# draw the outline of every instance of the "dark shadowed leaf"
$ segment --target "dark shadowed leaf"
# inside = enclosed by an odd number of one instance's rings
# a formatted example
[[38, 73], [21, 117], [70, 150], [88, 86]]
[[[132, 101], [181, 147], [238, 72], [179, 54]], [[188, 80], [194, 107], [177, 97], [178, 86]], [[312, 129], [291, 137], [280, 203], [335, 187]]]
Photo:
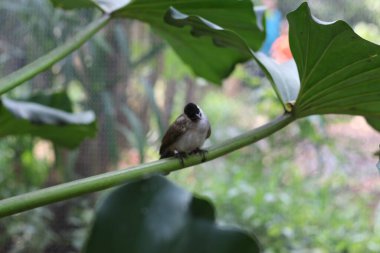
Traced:
[[329, 23], [319, 21], [311, 15], [308, 4], [304, 3], [295, 11], [288, 15], [290, 27], [290, 44], [298, 69], [301, 82], [301, 89], [295, 107], [296, 116], [301, 117], [313, 114], [342, 114], [361, 115], [371, 117], [380, 117], [380, 46], [367, 41], [358, 36], [347, 23], [340, 21]]
[[375, 129], [380, 132], [380, 117], [367, 117], [366, 119], [367, 123]]
[[252, 237], [237, 229], [221, 228], [215, 224], [214, 207], [207, 201], [196, 197], [175, 185], [162, 176], [155, 176], [147, 179], [127, 184], [113, 191], [103, 202], [96, 211], [96, 216], [84, 252], [90, 253], [121, 253], [190, 253], [194, 252], [211, 253], [217, 252], [222, 253], [250, 253], [259, 252], [258, 244]]
[[72, 104], [70, 100], [70, 99], [65, 91], [59, 91], [61, 92], [48, 93], [50, 94], [44, 93], [39, 93], [35, 94], [30, 97], [26, 98], [25, 100], [21, 99], [18, 99], [18, 101], [28, 102], [32, 102], [47, 106], [53, 108], [61, 110], [68, 112], [72, 112]]
[[[78, 146], [85, 138], [94, 137], [96, 132], [95, 114], [91, 111], [80, 113], [70, 113], [44, 105], [32, 102], [18, 101], [13, 100], [3, 97], [0, 104], [0, 137], [11, 135], [25, 135], [27, 134], [44, 138], [50, 140], [54, 143], [65, 147], [72, 148]], [[55, 102], [54, 98], [51, 102]]]

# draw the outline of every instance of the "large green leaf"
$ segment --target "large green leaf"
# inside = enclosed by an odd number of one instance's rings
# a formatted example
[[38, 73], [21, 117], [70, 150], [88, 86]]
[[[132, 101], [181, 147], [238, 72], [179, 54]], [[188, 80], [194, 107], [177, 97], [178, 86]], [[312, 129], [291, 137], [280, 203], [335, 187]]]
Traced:
[[340, 21], [329, 23], [320, 21], [311, 15], [310, 10], [307, 3], [303, 3], [298, 9], [288, 15], [290, 27], [290, 44], [298, 69], [301, 82], [301, 89], [295, 105], [296, 116], [301, 117], [313, 114], [345, 114], [369, 116], [380, 116], [380, 46], [367, 41], [358, 36], [347, 23]]
[[180, 188], [161, 176], [154, 176], [147, 179], [126, 184], [109, 194], [97, 210], [95, 219], [84, 252], [93, 253], [162, 253], [188, 253], [193, 252], [212, 253], [216, 252], [221, 253], [254, 253], [260, 251], [256, 240], [244, 232], [234, 229], [221, 228], [215, 224], [214, 208], [208, 201], [201, 199]]
[[376, 117], [380, 116], [380, 47], [359, 37], [348, 24], [342, 21], [331, 23], [319, 21], [311, 15], [310, 10], [307, 3], [303, 3], [298, 9], [288, 15], [290, 26], [290, 43], [292, 52], [295, 58], [296, 65], [290, 62], [284, 65], [279, 65], [269, 58], [262, 54], [253, 52], [241, 37], [231, 31], [224, 29], [198, 16], [186, 15], [173, 8], [168, 11], [166, 19], [168, 23], [180, 27], [187, 25], [192, 27], [192, 32], [194, 36], [206, 35], [211, 36], [216, 45], [236, 48], [242, 51], [250, 52], [252, 56], [259, 64], [273, 85], [276, 92], [288, 111], [292, 111], [298, 118], [314, 114], [342, 114], [363, 115], [371, 118], [372, 126]]
[[243, 54], [248, 55], [256, 60], [266, 74], [284, 107], [287, 107], [287, 104], [291, 104], [296, 98], [298, 94], [300, 84], [295, 63], [292, 61], [281, 64], [276, 63], [275, 61], [263, 54], [254, 52], [242, 37], [237, 33], [214, 24], [200, 16], [190, 15], [185, 14], [172, 7], [167, 12], [165, 18], [167, 23], [181, 28], [187, 26], [191, 26], [191, 34], [196, 37], [206, 36], [211, 37], [215, 47], [226, 47], [233, 48]]
[[[11, 135], [28, 135], [36, 136], [50, 140], [54, 143], [69, 148], [73, 148], [79, 145], [85, 138], [94, 137], [96, 132], [96, 126], [94, 113], [90, 111], [79, 113], [70, 113], [44, 105], [32, 102], [18, 101], [3, 97], [0, 104], [0, 137]], [[61, 100], [65, 98], [57, 98], [49, 101], [55, 105], [56, 99]], [[37, 100], [41, 99], [41, 96], [33, 98]], [[44, 102], [47, 102], [46, 97]]]
[[[194, 73], [215, 83], [221, 83], [222, 79], [228, 76], [232, 71], [237, 63], [247, 61], [251, 55], [232, 48], [225, 48], [215, 47], [210, 39], [206, 38], [197, 39], [191, 36], [188, 29], [178, 29], [167, 24], [163, 18], [168, 9], [173, 6], [189, 14], [202, 16], [208, 20], [235, 32], [241, 36], [252, 49], [260, 49], [265, 36], [263, 29], [260, 29], [262, 20], [257, 18], [250, 0], [185, 0], [141, 0], [116, 2], [111, 0], [105, 1], [97, 1], [97, 3], [101, 8], [107, 12], [112, 12], [112, 17], [119, 17], [137, 19], [148, 24], [168, 42], [183, 61], [190, 66]], [[66, 6], [61, 3], [55, 6], [73, 7], [73, 1], [69, 1]]]

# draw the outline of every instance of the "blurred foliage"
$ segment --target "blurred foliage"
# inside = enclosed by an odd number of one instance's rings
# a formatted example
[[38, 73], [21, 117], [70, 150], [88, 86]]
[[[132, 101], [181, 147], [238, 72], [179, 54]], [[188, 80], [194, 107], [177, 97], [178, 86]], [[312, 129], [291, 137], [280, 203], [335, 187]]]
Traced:
[[[198, 193], [209, 193], [209, 197], [213, 200], [221, 218], [226, 224], [237, 224], [254, 233], [266, 248], [266, 252], [380, 252], [380, 237], [372, 228], [372, 211], [368, 208], [372, 199], [366, 194], [360, 194], [349, 189], [347, 176], [340, 173], [335, 173], [328, 179], [320, 179], [302, 174], [298, 168], [290, 163], [279, 169], [278, 162], [274, 162], [275, 169], [266, 168], [261, 170], [262, 161], [252, 161], [252, 153], [259, 154], [256, 149], [244, 156], [236, 155], [214, 167], [212, 172], [204, 170], [192, 172], [192, 180], [188, 180], [191, 176], [186, 174], [179, 182]], [[282, 158], [282, 164], [286, 163], [286, 158]]]
[[[213, 206], [208, 200], [195, 196], [173, 183], [163, 176], [156, 175], [148, 178], [127, 183], [112, 191], [102, 202], [97, 209], [96, 216], [83, 252], [100, 253], [107, 252], [116, 253], [125, 251], [133, 253], [146, 252], [164, 253], [173, 252], [183, 253], [198, 252], [207, 253], [216, 252], [223, 253], [242, 252], [259, 253], [260, 249], [257, 240], [252, 237], [244, 231], [233, 228], [220, 227], [216, 223], [215, 211]], [[157, 234], [157, 228], [162, 230]]]
[[371, 23], [360, 22], [356, 24], [354, 28], [355, 32], [365, 39], [375, 43], [378, 44], [380, 43], [380, 33], [379, 26], [375, 24]]
[[[45, 159], [40, 159], [35, 156], [34, 149], [36, 144], [31, 137], [16, 137], [12, 136], [4, 138], [0, 143], [1, 156], [0, 157], [0, 199], [30, 191], [41, 187], [47, 179], [49, 167], [49, 161]], [[28, 214], [23, 214], [5, 219], [1, 220], [0, 225], [0, 248], [2, 252], [42, 252], [47, 245], [54, 237], [49, 228], [49, 223], [52, 219], [53, 215], [49, 209], [44, 207], [44, 208], [37, 209]]]
[[[96, 132], [95, 114], [91, 111], [76, 113], [72, 113], [55, 108], [36, 102], [22, 101], [18, 101], [3, 97], [0, 103], [0, 137], [11, 135], [29, 135], [41, 137], [51, 141], [56, 145], [72, 148], [76, 147], [82, 142], [84, 138], [94, 137]], [[67, 98], [65, 93], [52, 95], [51, 99], [46, 99], [42, 102], [55, 104], [62, 103], [62, 107], [67, 108], [71, 107], [71, 103]], [[44, 96], [35, 95], [34, 98], [43, 100]], [[69, 104], [64, 105], [65, 102]]]
[[[141, 87], [141, 82], [155, 83], [158, 76], [156, 67], [161, 63], [154, 58], [163, 50], [162, 43], [153, 36], [148, 28], [138, 23], [132, 24], [115, 22], [76, 52], [19, 88], [13, 90], [8, 94], [14, 98], [32, 97], [32, 101], [44, 103], [52, 103], [54, 107], [76, 112], [91, 109], [95, 111], [98, 118], [99, 134], [97, 140], [84, 142], [78, 150], [67, 151], [36, 138], [14, 136], [5, 138], [1, 141], [0, 197], [2, 199], [81, 177], [105, 171], [116, 164], [119, 154], [128, 148], [133, 150], [135, 143], [123, 141], [119, 136], [116, 122], [120, 122], [124, 128], [131, 129], [120, 111], [115, 110], [121, 104], [132, 109], [143, 126], [139, 137], [145, 139], [149, 130], [150, 112], [158, 114], [156, 102], [145, 90], [138, 90], [134, 87]], [[45, 0], [27, 1], [19, 0], [15, 2], [7, 1], [0, 1], [0, 74], [5, 75], [32, 61], [62, 43], [99, 15], [98, 10], [80, 10], [73, 12], [66, 12], [55, 9]], [[90, 221], [93, 200], [90, 198], [82, 202], [70, 201], [60, 205], [41, 208], [42, 212], [31, 212], [0, 220], [0, 252], [64, 252], [79, 251], [85, 236], [85, 227]], [[38, 94], [42, 90], [47, 94], [60, 90], [67, 91], [70, 100], [75, 102], [72, 108], [63, 107], [65, 101]], [[22, 225], [36, 226], [35, 230], [25, 230], [26, 235], [22, 235]], [[132, 155], [128, 154], [124, 159], [129, 163], [139, 163]], [[150, 146], [144, 146], [140, 153], [140, 160]], [[138, 75], [130, 74], [132, 69], [139, 69]], [[145, 104], [150, 105], [144, 108], [135, 105]], [[118, 75], [113, 74], [115, 69], [119, 69]], [[133, 51], [138, 46], [140, 51]], [[135, 90], [130, 95], [128, 90]]]
[[[329, 124], [324, 117], [317, 116], [305, 119], [254, 145], [203, 166], [198, 166], [191, 170], [181, 171], [169, 176], [178, 183], [199, 194], [206, 194], [213, 202], [223, 223], [238, 225], [254, 233], [265, 248], [265, 252], [378, 252], [380, 248], [380, 236], [374, 229], [372, 204], [377, 202], [375, 195], [355, 189], [355, 180], [342, 170], [338, 168], [327, 175], [325, 169], [326, 165], [321, 159], [316, 171], [301, 167], [296, 158], [301, 155], [297, 151], [310, 143], [318, 155], [329, 154], [340, 159], [339, 164], [344, 164], [345, 157], [340, 158], [336, 149], [339, 144], [325, 136], [326, 128]], [[218, 127], [214, 132], [212, 140], [226, 139], [240, 132], [259, 117], [251, 118], [262, 109], [250, 107], [244, 98], [254, 91], [244, 90], [242, 98], [237, 103], [231, 98], [226, 98], [222, 92], [214, 91], [205, 96], [202, 104], [212, 123]], [[262, 96], [269, 101], [273, 94]], [[236, 122], [232, 125], [225, 125], [224, 122]], [[326, 154], [323, 149], [329, 150]], [[244, 115], [249, 118], [244, 120]]]

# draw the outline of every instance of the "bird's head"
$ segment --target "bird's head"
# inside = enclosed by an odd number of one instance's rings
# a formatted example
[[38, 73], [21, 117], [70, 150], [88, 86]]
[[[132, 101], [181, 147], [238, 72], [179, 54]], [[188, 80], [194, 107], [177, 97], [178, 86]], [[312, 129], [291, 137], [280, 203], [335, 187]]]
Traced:
[[195, 104], [193, 103], [189, 103], [185, 106], [184, 111], [185, 115], [193, 121], [197, 121], [201, 119], [202, 115], [200, 108]]

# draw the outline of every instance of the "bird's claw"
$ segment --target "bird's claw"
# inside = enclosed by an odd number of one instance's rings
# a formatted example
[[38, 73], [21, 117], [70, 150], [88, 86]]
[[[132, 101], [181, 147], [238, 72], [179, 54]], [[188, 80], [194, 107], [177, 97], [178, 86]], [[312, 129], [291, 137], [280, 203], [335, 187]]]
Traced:
[[205, 150], [197, 148], [188, 154], [184, 152], [178, 152], [174, 154], [174, 157], [178, 158], [180, 160], [180, 164], [181, 164], [183, 168], [185, 166], [184, 161], [184, 159], [188, 157], [188, 155], [198, 154], [202, 156], [202, 162], [205, 162], [206, 160], [206, 155], [208, 152], [209, 151]]
[[197, 148], [198, 149], [193, 150], [190, 154], [198, 154], [202, 156], [202, 162], [205, 162], [206, 160], [206, 155], [208, 152], [209, 151], [205, 150]]
[[187, 154], [184, 152], [179, 152], [174, 155], [174, 156], [180, 160], [180, 164], [182, 165], [182, 167], [186, 166], [184, 164], [184, 159], [187, 158]]

